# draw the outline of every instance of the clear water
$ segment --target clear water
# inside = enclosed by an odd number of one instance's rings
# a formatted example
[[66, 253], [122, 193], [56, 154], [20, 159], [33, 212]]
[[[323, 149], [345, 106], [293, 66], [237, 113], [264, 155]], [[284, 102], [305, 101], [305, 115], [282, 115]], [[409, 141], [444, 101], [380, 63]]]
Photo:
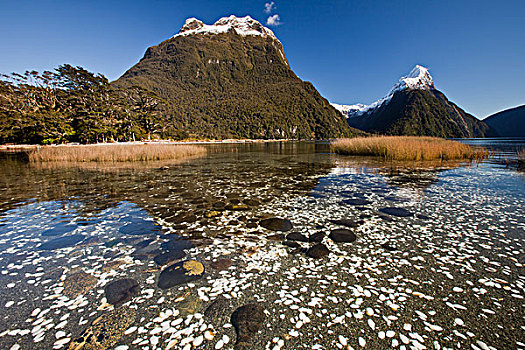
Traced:
[[[524, 146], [523, 140], [486, 140], [464, 140], [470, 144], [490, 147], [494, 152], [491, 159], [480, 164], [385, 164], [376, 160], [334, 156], [325, 143], [275, 143], [210, 146], [209, 156], [178, 164], [138, 164], [122, 167], [35, 167], [12, 155], [0, 159], [0, 306], [0, 347], [5, 349], [74, 348], [73, 342], [100, 316], [110, 315], [104, 348], [134, 349], [187, 348], [186, 342], [204, 349], [231, 348], [237, 337], [228, 317], [236, 307], [255, 301], [265, 308], [265, 322], [251, 340], [253, 349], [331, 349], [345, 346], [387, 349], [394, 347], [437, 348], [524, 348], [524, 289], [525, 175], [506, 159], [513, 159], [513, 151]], [[352, 230], [357, 236], [355, 243], [336, 243], [327, 237], [323, 241], [331, 253], [322, 259], [313, 259], [304, 253], [312, 244], [301, 242], [298, 249], [282, 244], [286, 233], [272, 232], [257, 224], [266, 216], [290, 219], [295, 231], [307, 236], [343, 227], [332, 220], [345, 219], [362, 222]], [[192, 259], [202, 262], [206, 270], [203, 278], [165, 290], [156, 287], [162, 267], [154, 259], [165, 251], [163, 242], [192, 242], [183, 260]], [[119, 307], [134, 311], [125, 322], [112, 318], [104, 289], [108, 283], [124, 278], [137, 279], [141, 291]], [[226, 317], [218, 321], [201, 315], [220, 294], [227, 298]], [[68, 277], [80, 271], [95, 278], [79, 285], [69, 283]], [[384, 208], [404, 209], [410, 213], [406, 218], [384, 214]], [[232, 265], [226, 269], [215, 268], [213, 262], [224, 258]], [[363, 199], [362, 205], [349, 204], [348, 199]]]

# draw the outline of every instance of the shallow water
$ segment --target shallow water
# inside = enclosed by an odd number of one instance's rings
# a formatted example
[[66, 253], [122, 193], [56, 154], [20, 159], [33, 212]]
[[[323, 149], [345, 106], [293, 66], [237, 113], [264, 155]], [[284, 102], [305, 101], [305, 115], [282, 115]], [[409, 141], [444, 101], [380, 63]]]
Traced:
[[[498, 148], [492, 159], [480, 164], [384, 164], [376, 160], [331, 155], [325, 143], [278, 143], [210, 146], [210, 155], [181, 164], [158, 163], [121, 167], [34, 167], [13, 156], [0, 159], [0, 306], [0, 349], [75, 348], [85, 330], [98, 336], [98, 345], [87, 343], [83, 348], [151, 349], [232, 348], [237, 336], [229, 318], [236, 308], [253, 301], [264, 307], [264, 320], [250, 340], [252, 349], [424, 348], [525, 349], [524, 292], [525, 174], [496, 160], [503, 155]], [[194, 280], [173, 286], [173, 275], [167, 289], [157, 287], [161, 270], [169, 263], [193, 259], [203, 264], [204, 272], [197, 266]], [[331, 253], [317, 260], [304, 253], [315, 243], [283, 241], [289, 232], [324, 235], [323, 242]], [[115, 313], [107, 302], [106, 285], [120, 279], [135, 279], [141, 288], [126, 291]], [[346, 228], [337, 219], [348, 219], [356, 223], [349, 230], [358, 237], [353, 243], [336, 243], [327, 236], [334, 229]], [[294, 229], [284, 233], [271, 231], [257, 224], [268, 216], [289, 219]], [[204, 312], [220, 295], [224, 296], [219, 312]], [[108, 327], [103, 333], [91, 324], [102, 315]]]

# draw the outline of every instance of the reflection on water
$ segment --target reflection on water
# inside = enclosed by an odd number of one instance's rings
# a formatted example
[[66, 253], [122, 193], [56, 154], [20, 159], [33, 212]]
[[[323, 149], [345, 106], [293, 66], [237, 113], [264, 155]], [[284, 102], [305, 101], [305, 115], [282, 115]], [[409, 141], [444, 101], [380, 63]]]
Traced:
[[[343, 340], [355, 348], [364, 341], [372, 348], [385, 348], [407, 342], [418, 348], [444, 345], [492, 344], [499, 348], [514, 348], [523, 318], [517, 310], [523, 297], [521, 275], [524, 262], [517, 252], [523, 249], [523, 209], [525, 201], [525, 179], [490, 162], [471, 164], [461, 162], [417, 163], [382, 162], [376, 159], [330, 155], [327, 143], [281, 142], [259, 144], [209, 145], [209, 155], [182, 163], [166, 162], [108, 165], [32, 166], [21, 157], [11, 155], [0, 158], [0, 305], [10, 311], [0, 314], [0, 348], [63, 348], [84, 341], [80, 332], [91, 332], [108, 344], [123, 344], [123, 349], [185, 344], [204, 344], [204, 349], [220, 348], [236, 335], [232, 328], [223, 326], [229, 322], [232, 310], [214, 327], [216, 319], [203, 321], [202, 314], [220, 295], [229, 297], [221, 301], [220, 310], [256, 301], [267, 309], [267, 326], [256, 338], [254, 348], [267, 348], [285, 340], [289, 349], [312, 349], [318, 341], [326, 349]], [[275, 216], [288, 219], [299, 242], [285, 240], [285, 235], [259, 225], [260, 220]], [[315, 260], [303, 253], [316, 242], [326, 243], [324, 260]], [[352, 243], [340, 244], [328, 238], [330, 230], [338, 229], [339, 238], [352, 237]], [[104, 333], [92, 322], [102, 316], [107, 327]], [[408, 333], [407, 324], [414, 329], [410, 341], [398, 332]], [[513, 331], [498, 333], [502, 324]], [[373, 326], [375, 332], [362, 332]]]
[[525, 148], [525, 138], [488, 138], [484, 139], [458, 139], [456, 140], [473, 146], [484, 147], [492, 152], [492, 156], [486, 161], [489, 163], [500, 165], [516, 167], [518, 153]]

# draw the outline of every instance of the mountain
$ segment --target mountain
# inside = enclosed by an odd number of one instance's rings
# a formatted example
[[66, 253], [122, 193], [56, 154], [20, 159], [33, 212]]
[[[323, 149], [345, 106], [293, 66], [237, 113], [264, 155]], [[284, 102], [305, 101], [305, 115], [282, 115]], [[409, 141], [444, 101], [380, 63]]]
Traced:
[[417, 64], [408, 75], [401, 78], [392, 88], [386, 96], [369, 105], [342, 105], [332, 104], [345, 115], [350, 126], [370, 132], [393, 135], [413, 135], [462, 138], [471, 137], [484, 137], [489, 130], [488, 126], [453, 103], [441, 92], [435, 88], [434, 81], [428, 70]]
[[482, 120], [493, 129], [493, 134], [490, 136], [513, 137], [525, 137], [525, 105], [505, 110], [492, 115]]
[[112, 84], [117, 88], [123, 89], [135, 86], [151, 91], [165, 101], [163, 116], [159, 122], [162, 129], [185, 130], [198, 137], [221, 138], [283, 138], [320, 139], [350, 136], [353, 132], [343, 116], [322, 97], [312, 84], [299, 79], [290, 68], [281, 43], [270, 29], [248, 16], [240, 18], [231, 16], [222, 18], [212, 25], [208, 25], [195, 18], [188, 19], [178, 34], [158, 45], [148, 48], [143, 58]]

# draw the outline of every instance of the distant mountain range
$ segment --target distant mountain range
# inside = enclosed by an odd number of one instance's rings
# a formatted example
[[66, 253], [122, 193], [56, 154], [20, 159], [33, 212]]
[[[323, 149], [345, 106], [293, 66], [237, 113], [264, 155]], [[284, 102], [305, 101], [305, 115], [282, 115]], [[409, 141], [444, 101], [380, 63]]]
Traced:
[[195, 18], [188, 19], [178, 34], [158, 45], [148, 48], [143, 58], [112, 85], [121, 89], [137, 86], [152, 92], [161, 97], [165, 102], [163, 118], [159, 123], [165, 127], [183, 129], [196, 136], [220, 139], [229, 138], [268, 138], [323, 139], [350, 136], [360, 132], [349, 127], [345, 119], [326, 99], [322, 97], [312, 84], [299, 79], [290, 68], [281, 43], [270, 29], [248, 16], [240, 18], [231, 16], [220, 19], [210, 26]]
[[492, 115], [484, 119], [483, 121], [492, 128], [490, 136], [511, 137], [525, 137], [525, 105], [505, 110]]
[[413, 135], [462, 138], [473, 137], [484, 137], [491, 132], [488, 125], [469, 114], [452, 102], [441, 92], [435, 88], [433, 79], [428, 70], [417, 64], [408, 75], [401, 78], [393, 87], [386, 96], [369, 105], [360, 104], [350, 105], [331, 104], [346, 116], [349, 125], [368, 132], [392, 135]]

